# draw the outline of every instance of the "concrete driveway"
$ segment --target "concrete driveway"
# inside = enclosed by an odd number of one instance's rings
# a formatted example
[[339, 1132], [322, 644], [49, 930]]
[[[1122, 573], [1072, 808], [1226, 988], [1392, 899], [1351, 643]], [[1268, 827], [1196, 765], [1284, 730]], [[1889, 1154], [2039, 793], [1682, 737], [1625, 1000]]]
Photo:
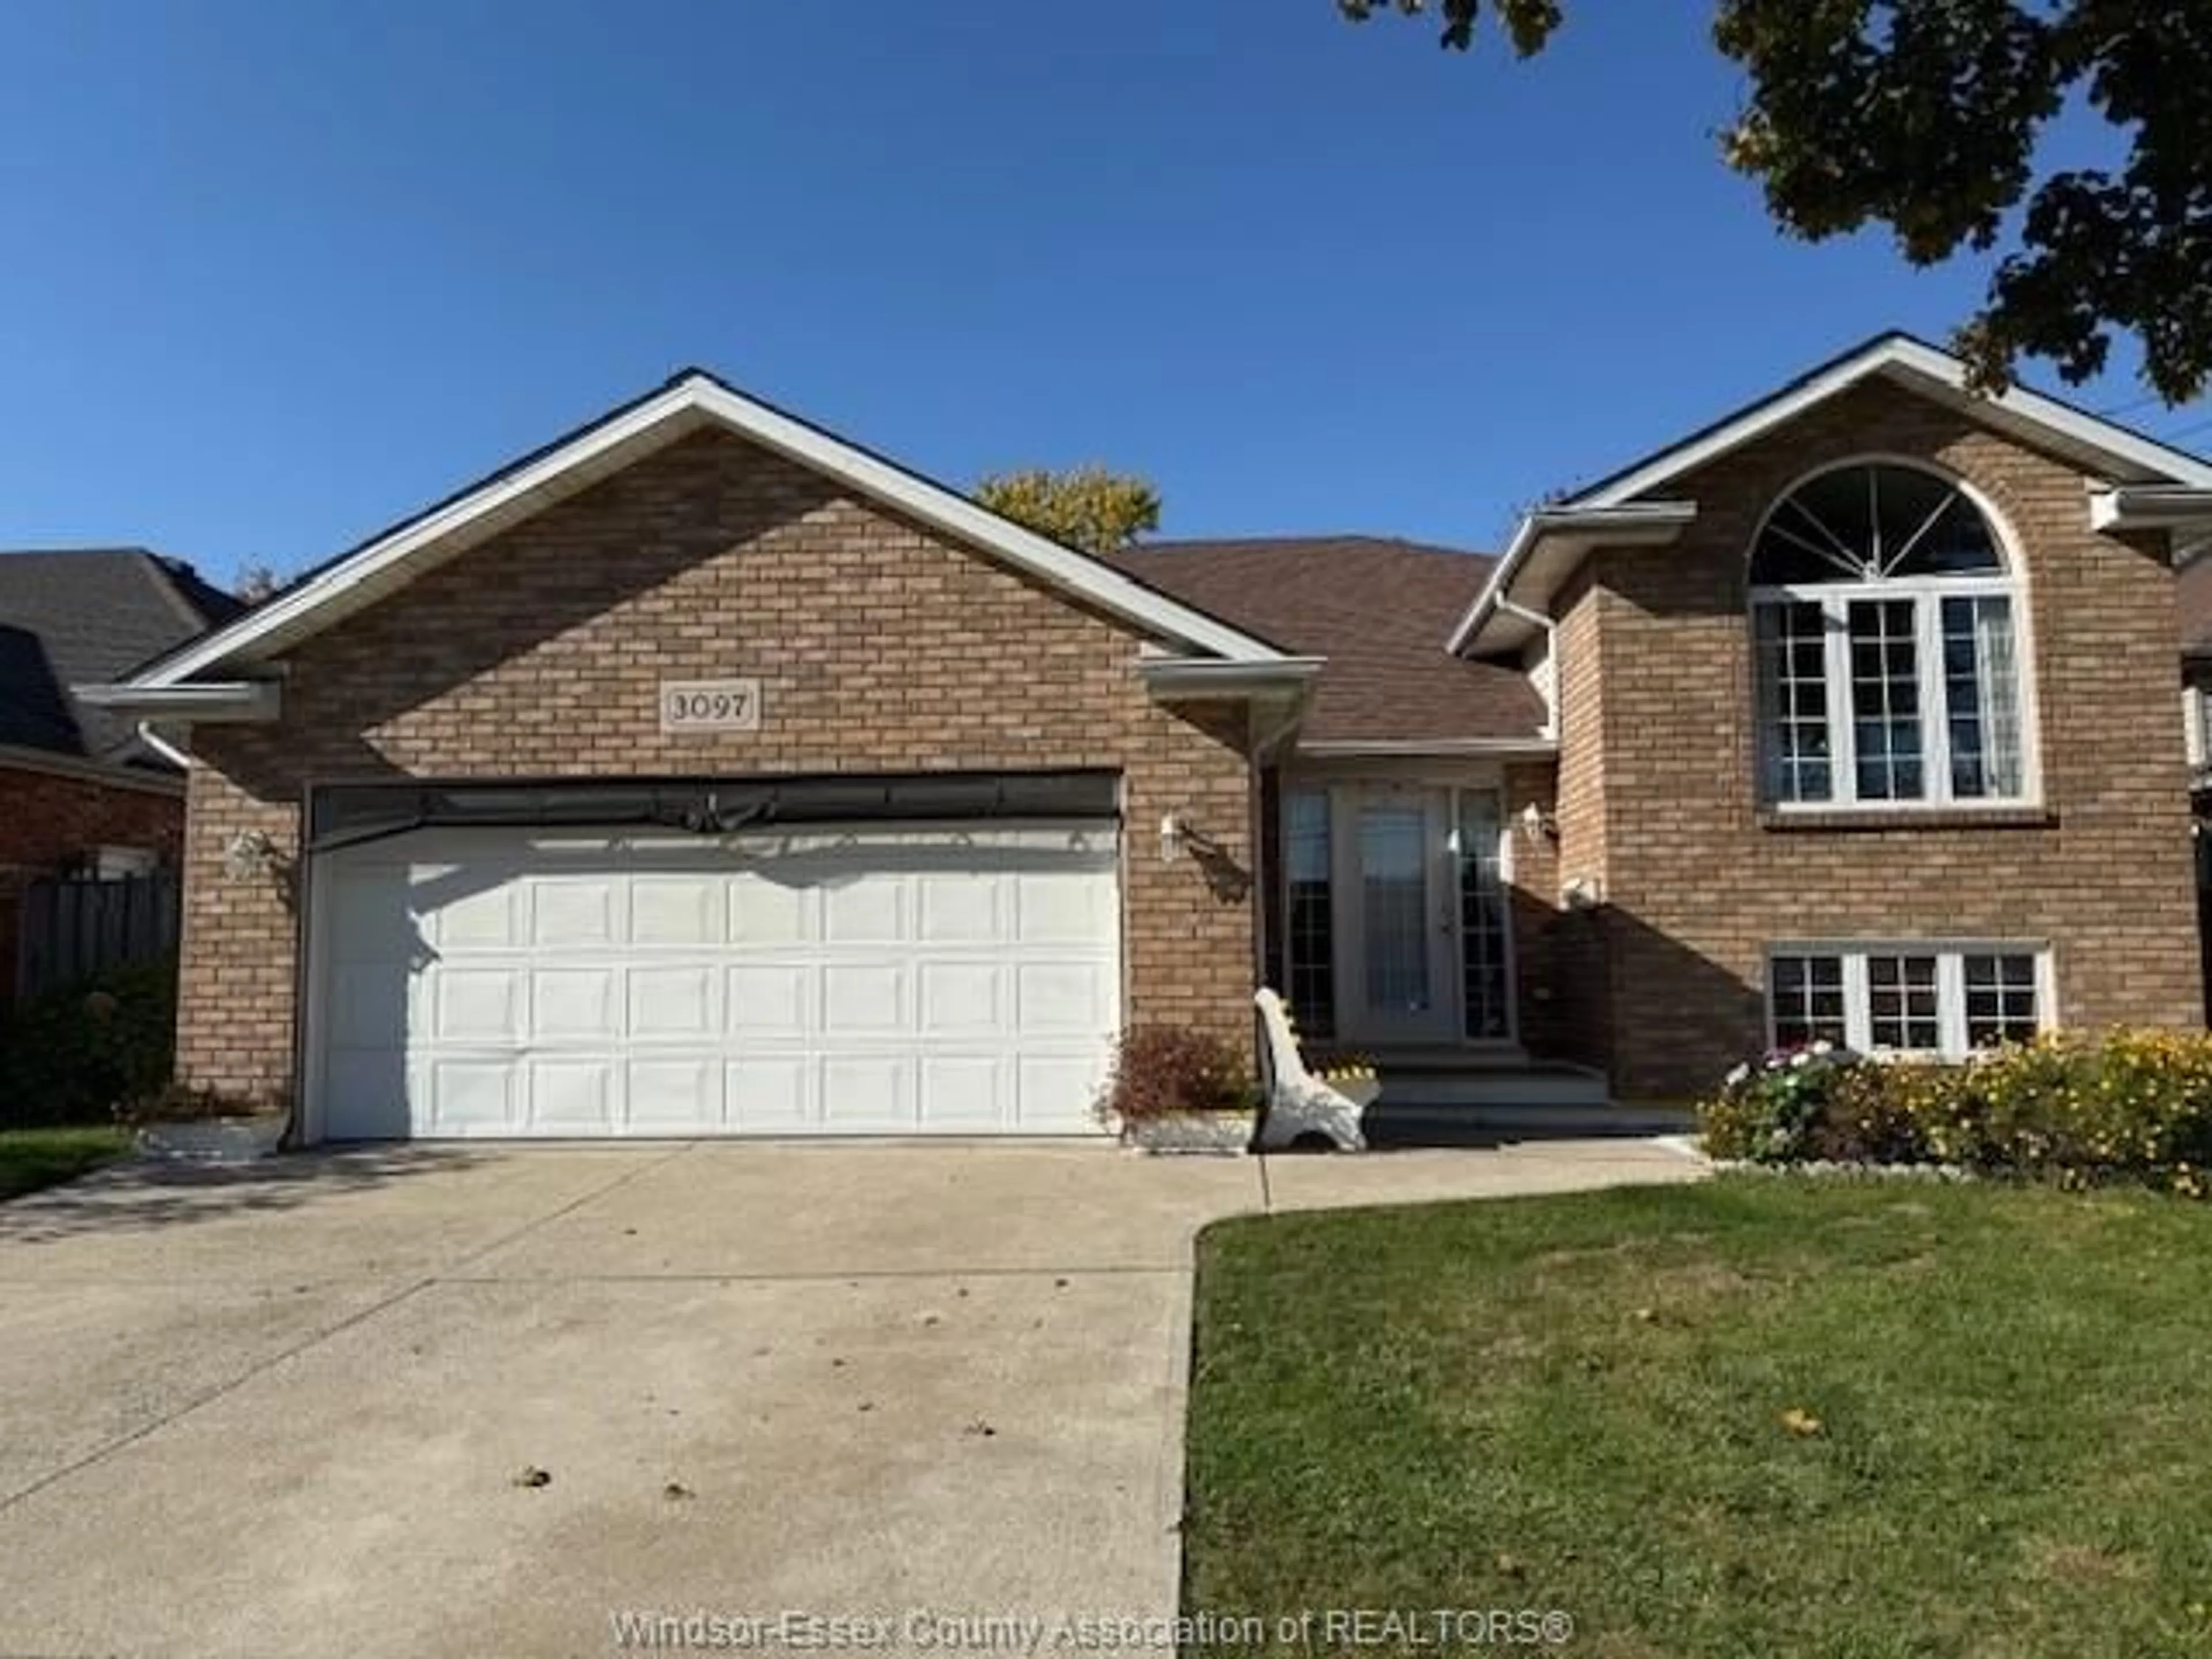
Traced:
[[1091, 1146], [664, 1144], [602, 1148], [362, 1151], [213, 1173], [126, 1167], [0, 1207], [0, 1654], [599, 1654], [619, 1650], [615, 1614], [888, 1616], [895, 1637], [910, 1613], [1164, 1616], [1175, 1609], [1191, 1237], [1207, 1221], [1236, 1212], [1694, 1178], [1698, 1166], [1648, 1142], [1595, 1140], [1346, 1159], [1142, 1159]]

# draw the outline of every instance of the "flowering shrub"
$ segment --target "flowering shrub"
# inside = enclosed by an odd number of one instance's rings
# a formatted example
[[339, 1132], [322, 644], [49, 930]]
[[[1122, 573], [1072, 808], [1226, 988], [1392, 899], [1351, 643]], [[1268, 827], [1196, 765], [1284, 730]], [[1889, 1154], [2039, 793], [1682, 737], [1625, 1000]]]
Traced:
[[2199, 1197], [2212, 1186], [2212, 1035], [2118, 1029], [2102, 1034], [2057, 1033], [1985, 1051], [1966, 1061], [1872, 1060], [1821, 1045], [1737, 1067], [1699, 1111], [1705, 1146], [1716, 1157], [1776, 1164], [1825, 1161], [1893, 1164], [1936, 1164], [2082, 1184], [2130, 1181]]
[[1218, 1036], [1186, 1026], [1161, 1024], [1133, 1027], [1121, 1032], [1109, 1075], [1095, 1106], [1100, 1115], [1130, 1121], [1156, 1118], [1180, 1112], [1256, 1109], [1259, 1096], [1247, 1057]]
[[1831, 1112], [1838, 1082], [1852, 1072], [1857, 1057], [1823, 1042], [1794, 1051], [1772, 1051], [1758, 1062], [1741, 1064], [1729, 1073], [1718, 1095], [1700, 1108], [1701, 1127], [1707, 1146], [1717, 1155], [1762, 1162], [1791, 1162], [1811, 1157], [1810, 1140]]

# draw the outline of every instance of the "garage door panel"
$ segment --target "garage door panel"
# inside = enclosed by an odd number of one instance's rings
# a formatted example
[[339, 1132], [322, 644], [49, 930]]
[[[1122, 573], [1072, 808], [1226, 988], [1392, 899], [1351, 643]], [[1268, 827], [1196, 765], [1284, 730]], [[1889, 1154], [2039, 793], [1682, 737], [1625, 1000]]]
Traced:
[[816, 1127], [817, 1119], [812, 1103], [815, 1063], [804, 1054], [757, 1055], [726, 1064], [725, 1085], [729, 1107], [729, 1127], [740, 1133], [800, 1133]]
[[526, 889], [505, 884], [437, 893], [437, 888], [453, 886], [453, 878], [440, 883], [416, 883], [416, 894], [429, 937], [440, 952], [449, 953], [489, 949], [502, 950], [513, 947], [522, 938], [519, 914]]
[[933, 1131], [983, 1133], [1005, 1127], [1008, 1115], [1006, 1109], [1011, 1069], [1005, 1060], [988, 1053], [964, 1054], [923, 1054], [918, 1061], [918, 1110], [921, 1124]]
[[822, 895], [823, 939], [832, 945], [895, 944], [904, 939], [907, 908], [905, 884], [896, 878], [886, 879], [855, 879], [825, 883]]
[[764, 1042], [799, 1046], [806, 1043], [816, 1024], [812, 1012], [818, 969], [811, 964], [765, 963], [733, 966], [726, 970], [726, 1031], [741, 1044]]
[[931, 872], [916, 878], [917, 915], [916, 939], [924, 945], [962, 945], [996, 943], [1004, 938], [1003, 883], [988, 871]]
[[628, 1036], [635, 1042], [712, 1040], [721, 1028], [719, 971], [712, 963], [632, 965], [627, 971]]
[[1067, 1036], [1097, 1035], [1109, 1024], [1114, 988], [1099, 963], [1079, 961], [1050, 961], [1023, 963], [1016, 971], [1018, 1029], [1024, 1037], [1041, 1035]]
[[469, 1043], [489, 1042], [520, 1042], [523, 1027], [523, 974], [519, 967], [502, 964], [485, 967], [447, 967], [433, 979], [433, 1030], [439, 1039]]
[[861, 963], [831, 963], [822, 969], [823, 1018], [821, 1026], [825, 1035], [883, 1035], [903, 1030], [909, 1017], [905, 1007], [908, 974], [902, 967]]
[[618, 892], [613, 879], [571, 877], [538, 880], [530, 885], [531, 941], [538, 946], [605, 946], [618, 939]]
[[1092, 943], [1113, 923], [1111, 911], [1101, 897], [1109, 886], [1085, 870], [1060, 872], [1028, 872], [1017, 877], [1016, 896], [1018, 909], [1016, 939], [1022, 944]]
[[978, 825], [964, 829], [873, 828], [716, 839], [597, 832], [423, 832], [319, 858], [313, 926], [316, 1117], [329, 1137], [1096, 1133], [1087, 1108], [1105, 1066], [1120, 1004], [1119, 902], [1112, 836], [1100, 828]]
[[587, 1044], [612, 1047], [623, 1036], [623, 990], [620, 970], [611, 966], [539, 969], [530, 975], [529, 1036], [532, 1044]]
[[413, 1120], [414, 1092], [409, 1087], [404, 1052], [399, 1049], [335, 1049], [328, 1057], [325, 1079], [329, 1121], [345, 1125], [350, 1136], [363, 1139], [404, 1138], [420, 1130]]
[[607, 1134], [618, 1125], [614, 1105], [615, 1068], [610, 1058], [534, 1059], [528, 1063], [526, 1098], [530, 1108], [529, 1127], [542, 1133], [593, 1136]]
[[331, 990], [330, 1035], [333, 1046], [352, 1049], [384, 1048], [403, 1052], [410, 1024], [410, 975], [404, 963], [378, 962], [335, 964], [329, 974]]
[[894, 1133], [910, 1130], [916, 1126], [914, 1102], [914, 1061], [905, 1054], [832, 1054], [818, 1063], [823, 1107], [822, 1120], [825, 1128], [852, 1133]]
[[633, 944], [648, 946], [690, 946], [720, 943], [726, 936], [726, 878], [717, 876], [641, 876], [630, 887], [631, 921], [629, 937]]
[[430, 1106], [434, 1124], [440, 1133], [453, 1134], [508, 1131], [514, 1127], [516, 1065], [511, 1057], [434, 1059], [426, 1068]]
[[410, 965], [422, 953], [416, 923], [410, 908], [408, 871], [403, 866], [370, 866], [349, 872], [332, 883], [327, 896], [327, 930], [333, 945], [332, 959], [336, 964], [366, 963]]
[[637, 1133], [714, 1133], [722, 1127], [722, 1064], [718, 1059], [703, 1054], [680, 1057], [630, 1058], [625, 1067], [628, 1127]]
[[1099, 1127], [1089, 1111], [1101, 1074], [1096, 1060], [1088, 1054], [1056, 1054], [1025, 1053], [1016, 1061], [1018, 1096], [1023, 1108], [1017, 1127], [1032, 1133], [1066, 1133]]
[[805, 944], [811, 937], [811, 895], [808, 890], [769, 876], [748, 872], [733, 879], [727, 889], [730, 940], [733, 943], [767, 945]]
[[997, 1031], [1007, 1024], [1007, 970], [1001, 963], [957, 961], [923, 961], [919, 966], [919, 1032], [926, 1037], [968, 1036]]

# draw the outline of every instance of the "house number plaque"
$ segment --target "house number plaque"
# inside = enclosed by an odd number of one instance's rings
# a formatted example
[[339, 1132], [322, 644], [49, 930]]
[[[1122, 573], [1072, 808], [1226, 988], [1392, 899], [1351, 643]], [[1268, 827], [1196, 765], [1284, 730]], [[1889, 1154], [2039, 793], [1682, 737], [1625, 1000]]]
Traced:
[[659, 689], [659, 725], [662, 732], [757, 731], [760, 726], [759, 681], [750, 678], [700, 681], [663, 681]]

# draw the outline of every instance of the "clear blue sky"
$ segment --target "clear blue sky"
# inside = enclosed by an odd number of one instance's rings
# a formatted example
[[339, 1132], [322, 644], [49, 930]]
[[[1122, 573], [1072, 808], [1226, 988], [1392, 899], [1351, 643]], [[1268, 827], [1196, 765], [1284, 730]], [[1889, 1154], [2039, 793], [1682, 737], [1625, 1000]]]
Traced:
[[[1438, 52], [1426, 22], [1342, 23], [1329, 0], [640, 0], [627, 5], [516, 0], [197, 0], [191, 4], [76, 0], [0, 9], [0, 546], [136, 540], [192, 558], [218, 579], [255, 560], [287, 572], [329, 553], [691, 362], [955, 483], [1010, 465], [1103, 460], [1156, 478], [1170, 534], [1361, 530], [1494, 546], [1519, 504], [1654, 447], [1863, 336], [1895, 324], [1941, 339], [1980, 291], [1978, 265], [1913, 274], [1874, 240], [1807, 248], [1775, 234], [1752, 187], [1721, 168], [1711, 137], [1737, 95], [1694, 0], [1581, 0], [1551, 52], [1521, 65], [1495, 40], [1470, 58]], [[2125, 372], [2074, 396], [2107, 408], [2143, 395]], [[2128, 417], [2169, 433], [2203, 416], [2148, 408]]]

